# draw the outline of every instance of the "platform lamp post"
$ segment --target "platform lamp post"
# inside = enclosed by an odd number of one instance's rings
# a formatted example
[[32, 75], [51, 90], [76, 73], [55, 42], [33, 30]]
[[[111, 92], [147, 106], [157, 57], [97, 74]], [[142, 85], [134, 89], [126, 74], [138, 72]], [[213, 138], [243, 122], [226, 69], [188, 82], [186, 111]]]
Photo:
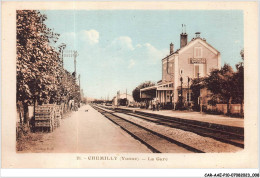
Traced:
[[183, 106], [183, 79], [184, 78], [180, 77], [181, 87], [181, 97], [180, 100], [181, 98], [180, 104], [181, 102], [181, 109]]
[[191, 99], [190, 94], [190, 89], [189, 85], [190, 79], [188, 75], [188, 99], [187, 97], [188, 103], [188, 110], [190, 106], [190, 97]]
[[183, 78], [181, 76], [180, 80], [181, 84], [181, 99], [183, 96]]
[[[200, 91], [199, 98], [198, 99], [200, 107], [200, 112], [202, 115], [202, 102], [201, 89]], [[200, 73], [198, 73], [198, 81], [199, 79]]]

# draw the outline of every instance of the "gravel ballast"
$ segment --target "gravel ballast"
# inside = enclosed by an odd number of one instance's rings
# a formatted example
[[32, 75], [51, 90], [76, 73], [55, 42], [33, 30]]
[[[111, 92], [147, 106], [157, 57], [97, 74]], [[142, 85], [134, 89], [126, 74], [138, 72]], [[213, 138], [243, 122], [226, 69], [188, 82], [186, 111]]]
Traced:
[[156, 124], [156, 123], [149, 122], [136, 117], [127, 115], [122, 113], [113, 113], [116, 115], [140, 125], [144, 127], [154, 131], [171, 138], [177, 141], [185, 144], [202, 151], [205, 152], [210, 153], [231, 152], [235, 152], [243, 150], [244, 149], [229, 144], [218, 141], [208, 137], [204, 137], [197, 134], [179, 129], [169, 127]]

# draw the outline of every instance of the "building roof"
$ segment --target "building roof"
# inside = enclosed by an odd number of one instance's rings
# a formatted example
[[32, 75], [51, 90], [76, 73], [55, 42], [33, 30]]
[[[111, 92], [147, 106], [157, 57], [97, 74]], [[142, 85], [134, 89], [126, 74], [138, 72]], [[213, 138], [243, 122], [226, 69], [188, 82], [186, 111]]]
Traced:
[[183, 47], [178, 49], [173, 53], [168, 55], [162, 59], [162, 60], [166, 59], [171, 56], [175, 54], [178, 54], [182, 51], [188, 48], [188, 46], [189, 46], [195, 42], [196, 41], [200, 40], [205, 47], [211, 48], [211, 50], [213, 50], [217, 53], [221, 53], [211, 45], [205, 41], [207, 40], [203, 38], [203, 39], [199, 37], [196, 38], [194, 38]]
[[206, 39], [203, 39], [199, 37], [195, 38], [194, 38], [185, 46], [176, 51], [178, 53], [179, 53], [184, 50], [188, 48], [188, 46], [193, 44], [197, 41], [199, 40], [201, 43], [203, 45], [209, 49], [210, 50], [215, 52], [216, 53], [220, 53], [220, 52], [208, 43], [207, 44]]

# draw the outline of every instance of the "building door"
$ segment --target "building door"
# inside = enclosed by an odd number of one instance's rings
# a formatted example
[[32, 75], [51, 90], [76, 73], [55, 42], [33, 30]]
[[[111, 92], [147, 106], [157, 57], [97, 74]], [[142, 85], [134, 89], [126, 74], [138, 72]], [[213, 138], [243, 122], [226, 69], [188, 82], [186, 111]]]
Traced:
[[195, 68], [194, 77], [197, 78], [201, 75], [199, 69], [199, 65], [195, 65]]
[[199, 76], [200, 77], [204, 77], [205, 75], [205, 64], [197, 64], [195, 65], [194, 66], [194, 77], [197, 78], [198, 78], [198, 74]]

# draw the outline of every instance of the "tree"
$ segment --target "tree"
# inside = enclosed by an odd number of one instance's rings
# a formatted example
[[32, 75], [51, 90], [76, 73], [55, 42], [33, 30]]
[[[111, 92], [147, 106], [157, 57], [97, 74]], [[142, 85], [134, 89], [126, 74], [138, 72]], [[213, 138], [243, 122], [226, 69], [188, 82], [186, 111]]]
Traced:
[[[60, 56], [61, 51], [56, 50], [52, 45], [58, 41], [59, 34], [55, 33], [44, 24], [44, 22], [47, 18], [46, 16], [35, 10], [18, 10], [16, 22], [17, 24], [17, 74], [17, 104], [18, 107], [23, 106], [24, 118], [24, 123], [28, 123], [28, 105], [39, 103], [39, 104], [46, 103], [55, 103], [68, 102], [71, 98], [78, 102], [80, 101], [80, 88], [76, 81], [76, 76], [74, 76], [64, 69], [62, 63]], [[65, 44], [62, 45], [65, 49]]]
[[66, 79], [62, 82], [63, 90], [61, 91], [61, 95], [64, 96], [65, 100], [64, 102], [68, 102], [68, 101], [73, 99], [74, 100], [76, 101], [74, 102], [80, 102], [80, 90], [79, 86], [76, 82], [76, 78], [69, 72], [65, 70], [65, 74], [64, 79]]
[[145, 81], [147, 82], [144, 82], [137, 86], [132, 92], [133, 97], [136, 102], [140, 102], [143, 101], [140, 97], [140, 89], [148, 87], [153, 86], [156, 84], [150, 81]]
[[[236, 69], [238, 70], [234, 73], [233, 80], [235, 87], [233, 88], [234, 90], [234, 100], [239, 103], [240, 103], [241, 107], [240, 108], [240, 114], [243, 115], [243, 111], [244, 95], [244, 63], [243, 61], [236, 64]], [[242, 51], [240, 52], [242, 60], [244, 60], [244, 50], [240, 50]]]
[[234, 75], [234, 72], [231, 66], [227, 64], [223, 64], [225, 65], [219, 70], [220, 69], [216, 69], [210, 72], [210, 75], [204, 79], [204, 83], [206, 88], [211, 91], [211, 93], [221, 100], [222, 102], [227, 103], [227, 114], [230, 114], [230, 105], [232, 101], [232, 97], [233, 99], [235, 96], [234, 88], [236, 87], [233, 79]]
[[32, 10], [18, 10], [17, 13], [16, 23], [17, 23], [17, 61], [16, 65], [17, 69], [17, 102], [19, 101], [22, 103], [24, 112], [24, 122], [27, 123], [28, 119], [28, 105], [33, 104], [37, 101], [39, 102], [50, 101], [50, 93], [57, 90], [57, 77], [60, 70], [60, 63], [59, 54], [54, 48], [50, 46], [50, 43], [55, 43], [57, 40], [59, 35], [51, 31], [43, 22], [48, 18], [38, 11]]

